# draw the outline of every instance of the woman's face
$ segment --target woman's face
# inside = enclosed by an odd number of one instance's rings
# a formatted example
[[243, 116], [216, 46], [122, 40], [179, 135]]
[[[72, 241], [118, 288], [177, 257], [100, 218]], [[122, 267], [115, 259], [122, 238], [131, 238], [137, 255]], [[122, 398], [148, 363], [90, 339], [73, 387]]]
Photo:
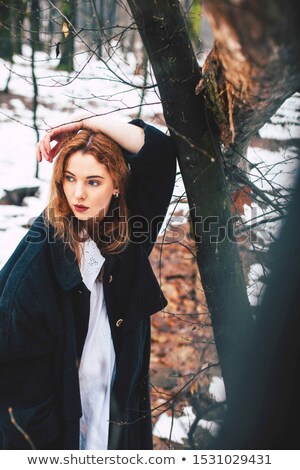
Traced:
[[85, 154], [81, 151], [77, 151], [69, 157], [64, 173], [63, 180], [63, 188], [66, 198], [71, 209], [76, 217], [81, 220], [86, 220], [95, 217], [102, 219], [107, 213], [111, 201], [112, 195], [118, 193], [118, 189], [114, 187], [113, 181], [105, 165], [98, 162], [94, 156], [90, 154]]

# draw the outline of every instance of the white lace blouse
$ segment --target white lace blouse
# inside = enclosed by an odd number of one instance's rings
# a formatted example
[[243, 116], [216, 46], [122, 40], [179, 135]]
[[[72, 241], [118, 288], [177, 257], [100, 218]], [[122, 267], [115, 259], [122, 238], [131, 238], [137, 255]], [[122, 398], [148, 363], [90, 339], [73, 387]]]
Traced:
[[80, 268], [84, 283], [91, 293], [90, 298], [90, 313], [88, 331], [83, 350], [79, 370], [79, 378], [82, 409], [83, 415], [80, 420], [80, 450], [107, 450], [108, 440], [110, 394], [115, 362], [115, 353], [106, 308], [102, 282], [96, 279], [104, 262], [104, 258], [93, 239], [89, 239], [83, 243], [83, 253]]

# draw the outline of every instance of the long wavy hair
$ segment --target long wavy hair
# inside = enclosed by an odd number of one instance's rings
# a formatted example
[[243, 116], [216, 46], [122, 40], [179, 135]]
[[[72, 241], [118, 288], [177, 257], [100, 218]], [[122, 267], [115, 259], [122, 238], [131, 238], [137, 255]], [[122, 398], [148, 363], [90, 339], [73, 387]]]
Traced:
[[[45, 210], [46, 220], [55, 228], [55, 236], [62, 239], [74, 252], [79, 262], [81, 256], [80, 243], [90, 237], [94, 240], [103, 254], [117, 254], [125, 249], [129, 241], [128, 211], [125, 199], [125, 192], [129, 177], [129, 171], [124, 159], [120, 146], [110, 138], [101, 132], [94, 133], [83, 129], [66, 142], [56, 158], [51, 181], [49, 201]], [[93, 155], [98, 162], [105, 165], [113, 181], [114, 186], [119, 188], [119, 198], [112, 197], [108, 211], [104, 218], [94, 217], [83, 222], [75, 217], [67, 201], [63, 188], [64, 173], [69, 158], [77, 151]]]

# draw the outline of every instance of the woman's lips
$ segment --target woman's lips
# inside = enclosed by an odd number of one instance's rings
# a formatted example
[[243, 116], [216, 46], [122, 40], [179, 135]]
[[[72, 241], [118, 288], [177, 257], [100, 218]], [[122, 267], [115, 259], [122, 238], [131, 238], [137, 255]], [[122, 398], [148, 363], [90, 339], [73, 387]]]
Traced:
[[84, 212], [88, 210], [90, 208], [80, 205], [74, 205], [75, 210], [79, 212]]

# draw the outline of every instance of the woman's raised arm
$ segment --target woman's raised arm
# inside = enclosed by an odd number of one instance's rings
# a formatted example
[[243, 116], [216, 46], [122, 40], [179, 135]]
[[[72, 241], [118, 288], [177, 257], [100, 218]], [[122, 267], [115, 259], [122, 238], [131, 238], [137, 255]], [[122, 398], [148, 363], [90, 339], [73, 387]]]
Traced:
[[[122, 147], [130, 153], [137, 153], [142, 147], [144, 143], [144, 131], [141, 127], [133, 126], [125, 122], [114, 120], [106, 115], [98, 116], [93, 116], [85, 114], [75, 115], [70, 121], [54, 127], [46, 133], [36, 146], [37, 160], [41, 162], [43, 157], [51, 163], [68, 138], [84, 128], [95, 132], [102, 132], [107, 135]], [[51, 148], [51, 141], [58, 142]]]

